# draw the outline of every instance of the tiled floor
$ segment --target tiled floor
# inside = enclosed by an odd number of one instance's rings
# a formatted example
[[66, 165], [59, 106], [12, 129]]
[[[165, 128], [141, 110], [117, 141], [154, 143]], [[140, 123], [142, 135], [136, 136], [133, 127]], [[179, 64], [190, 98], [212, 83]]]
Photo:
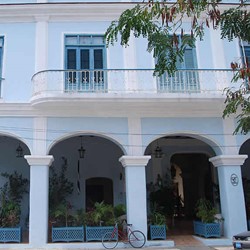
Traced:
[[192, 236], [193, 232], [193, 220], [177, 219], [169, 226], [167, 233], [167, 238], [174, 241], [175, 242], [175, 246], [202, 246], [203, 244]]
[[195, 239], [192, 235], [178, 235], [174, 236], [169, 236], [168, 239], [170, 240], [172, 240], [176, 243], [175, 244], [176, 247], [181, 246], [203, 246], [203, 244], [199, 241]]

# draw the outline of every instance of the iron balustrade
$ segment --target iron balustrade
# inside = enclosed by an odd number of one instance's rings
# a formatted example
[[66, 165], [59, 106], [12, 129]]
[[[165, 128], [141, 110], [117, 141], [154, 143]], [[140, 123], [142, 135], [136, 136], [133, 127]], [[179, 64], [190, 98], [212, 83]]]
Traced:
[[[231, 83], [234, 74], [232, 70], [222, 69], [185, 69], [177, 70], [173, 75], [169, 75], [166, 73], [160, 76], [154, 75], [154, 71], [151, 69], [108, 69], [106, 70], [46, 70], [38, 72], [32, 77], [33, 87], [33, 96], [47, 94], [55, 95], [59, 94], [76, 93], [156, 93], [200, 93], [221, 94], [226, 87], [237, 86], [235, 83]], [[241, 83], [237, 83], [239, 87]]]

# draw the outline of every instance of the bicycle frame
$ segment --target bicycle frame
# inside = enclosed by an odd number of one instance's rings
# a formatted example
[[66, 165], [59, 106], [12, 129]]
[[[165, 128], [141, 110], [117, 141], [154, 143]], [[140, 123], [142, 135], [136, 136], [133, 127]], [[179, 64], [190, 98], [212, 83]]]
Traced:
[[112, 249], [116, 247], [119, 241], [125, 243], [130, 243], [131, 246], [135, 248], [139, 248], [143, 247], [146, 241], [146, 237], [145, 236], [141, 231], [137, 230], [132, 230], [131, 228], [132, 224], [126, 224], [126, 227], [121, 230], [118, 229], [118, 224], [116, 223], [112, 231], [113, 232], [108, 232], [103, 235], [102, 242], [103, 246], [107, 249]]

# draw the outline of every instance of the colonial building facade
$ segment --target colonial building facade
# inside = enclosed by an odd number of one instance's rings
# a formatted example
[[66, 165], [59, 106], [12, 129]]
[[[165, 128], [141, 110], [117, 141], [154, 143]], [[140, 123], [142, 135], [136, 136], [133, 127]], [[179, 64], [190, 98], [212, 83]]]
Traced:
[[[135, 5], [134, 1], [32, 0], [2, 0], [0, 6], [0, 70], [1, 74], [0, 93], [0, 171], [10, 173], [16, 171], [29, 180], [29, 191], [22, 200], [21, 219], [20, 225], [28, 235], [24, 244], [16, 244], [11, 247], [20, 248], [30, 247], [39, 248], [51, 247], [49, 201], [51, 168], [59, 172], [62, 166], [67, 166], [66, 176], [73, 184], [73, 192], [68, 198], [74, 210], [87, 208], [96, 201], [104, 201], [112, 205], [125, 204], [127, 221], [148, 236], [148, 218], [152, 209], [150, 205], [150, 192], [161, 185], [174, 184], [177, 197], [181, 198], [181, 216], [190, 220], [195, 217], [194, 208], [198, 198], [205, 197], [211, 199], [223, 218], [223, 237], [229, 239], [236, 233], [247, 230], [248, 213], [245, 183], [249, 178], [250, 163], [246, 160], [250, 152], [250, 144], [249, 135], [233, 134], [237, 122], [234, 117], [222, 119], [225, 97], [223, 90], [234, 85], [231, 81], [233, 74], [230, 68], [231, 61], [241, 60], [243, 52], [250, 58], [250, 45], [241, 43], [237, 40], [230, 42], [221, 39], [219, 31], [210, 29], [205, 30], [205, 40], [196, 42], [195, 48], [186, 48], [184, 62], [178, 65], [179, 69], [174, 76], [164, 75], [160, 77], [153, 76], [154, 60], [151, 54], [146, 51], [146, 41], [142, 38], [132, 38], [128, 47], [121, 47], [118, 43], [107, 48], [104, 39], [104, 34], [111, 21], [118, 18], [122, 11]], [[6, 178], [1, 175], [0, 182], [4, 186]], [[189, 23], [183, 23], [188, 30]], [[0, 248], [6, 248], [6, 245], [0, 244]], [[84, 152], [84, 158], [78, 154]]]

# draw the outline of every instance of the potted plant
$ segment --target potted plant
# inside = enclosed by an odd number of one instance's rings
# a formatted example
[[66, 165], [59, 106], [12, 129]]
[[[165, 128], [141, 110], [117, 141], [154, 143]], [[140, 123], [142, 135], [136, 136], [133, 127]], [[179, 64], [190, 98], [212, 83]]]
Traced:
[[150, 238], [151, 240], [156, 239], [161, 239], [165, 240], [166, 238], [166, 229], [167, 231], [166, 223], [166, 219], [165, 215], [159, 212], [155, 211], [151, 214], [150, 219], [150, 223], [149, 227], [150, 233]]
[[195, 220], [194, 223], [194, 233], [198, 235], [203, 236], [206, 238], [211, 237], [219, 237], [221, 236], [220, 223], [216, 222], [215, 221], [215, 215], [218, 213], [216, 208], [214, 208], [212, 204], [209, 200], [202, 198], [200, 199], [199, 199], [196, 205], [196, 216], [200, 221]]
[[102, 235], [105, 233], [113, 230], [115, 223], [115, 217], [114, 210], [112, 206], [108, 204], [105, 204], [103, 200], [102, 202], [97, 202], [94, 204], [94, 208], [88, 212], [86, 213], [88, 214], [86, 224], [86, 241], [101, 241], [102, 239]]
[[73, 193], [73, 183], [68, 180], [66, 176], [67, 168], [67, 159], [64, 157], [62, 157], [63, 163], [58, 174], [52, 166], [51, 170], [51, 174], [49, 182], [50, 189], [49, 190], [50, 214], [51, 238], [52, 242], [65, 242], [84, 241], [84, 228], [83, 224], [76, 226], [75, 222], [75, 218], [72, 213], [72, 205], [67, 200], [68, 196]]
[[15, 170], [15, 172], [11, 174], [7, 173], [3, 173], [0, 175], [8, 179], [8, 180], [1, 189], [0, 197], [1, 195], [0, 219], [0, 242], [21, 242], [21, 228], [20, 224], [21, 208], [21, 202], [24, 194], [27, 193], [28, 181], [27, 179], [22, 177], [22, 174], [18, 174]]
[[84, 241], [84, 226], [82, 225], [76, 225], [75, 221], [75, 217], [70, 212], [72, 208], [71, 204], [68, 202], [65, 204], [61, 204], [55, 209], [54, 213], [54, 217], [58, 226], [52, 226], [52, 242], [67, 242], [80, 241]]

